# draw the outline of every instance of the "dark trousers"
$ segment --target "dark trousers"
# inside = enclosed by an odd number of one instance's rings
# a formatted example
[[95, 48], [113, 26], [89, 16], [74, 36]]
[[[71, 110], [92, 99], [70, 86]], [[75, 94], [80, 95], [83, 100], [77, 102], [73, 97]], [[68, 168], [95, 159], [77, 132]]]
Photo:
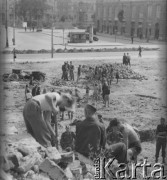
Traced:
[[156, 145], [156, 154], [155, 155], [156, 159], [158, 159], [160, 150], [162, 149], [162, 158], [165, 158], [166, 154], [165, 152], [166, 144], [166, 139], [164, 138], [157, 138]]

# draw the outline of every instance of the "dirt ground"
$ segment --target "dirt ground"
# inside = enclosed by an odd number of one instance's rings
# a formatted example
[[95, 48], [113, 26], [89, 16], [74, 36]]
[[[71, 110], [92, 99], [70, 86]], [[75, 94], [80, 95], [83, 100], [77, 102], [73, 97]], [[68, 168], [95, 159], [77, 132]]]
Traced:
[[[102, 101], [99, 102], [97, 106], [98, 112], [102, 114], [104, 118], [106, 127], [109, 123], [108, 118], [118, 117], [131, 124], [139, 129], [155, 129], [159, 122], [161, 116], [166, 117], [167, 108], [166, 99], [166, 59], [162, 57], [158, 59], [156, 58], [147, 59], [143, 57], [139, 58], [132, 59], [131, 64], [132, 64], [131, 68], [136, 72], [138, 72], [142, 75], [146, 76], [148, 80], [121, 79], [117, 85], [115, 78], [111, 86], [111, 93], [110, 98], [111, 100], [109, 109], [104, 107]], [[4, 123], [2, 123], [6, 125], [4, 129], [4, 138], [8, 140], [13, 142], [19, 140], [28, 136], [24, 123], [22, 112], [25, 102], [24, 91], [26, 82], [22, 81], [18, 82], [6, 82], [2, 85], [4, 85]], [[5, 72], [10, 72], [14, 68], [20, 68], [24, 70], [39, 70], [46, 73], [46, 81], [40, 85], [42, 90], [45, 86], [49, 89], [53, 88], [58, 89], [60, 87], [52, 86], [51, 82], [55, 77], [60, 78], [62, 73], [61, 71], [62, 61], [55, 61], [57, 62], [27, 63], [10, 63], [5, 66]], [[155, 160], [155, 142], [143, 142], [142, 145], [143, 150], [139, 158], [139, 159], [147, 157], [149, 162], [153, 164]], [[109, 60], [103, 61], [88, 61], [73, 61], [75, 68], [75, 73], [79, 64], [83, 65], [107, 63], [115, 63]], [[70, 123], [70, 120], [68, 120], [68, 116], [66, 114], [65, 120], [59, 122], [59, 139], [61, 135], [65, 128], [65, 125]], [[77, 119], [84, 119], [83, 109], [84, 103], [82, 106], [76, 110], [75, 117]], [[85, 95], [85, 89], [82, 78], [77, 85], [78, 89]], [[139, 95], [145, 95], [145, 97], [137, 96]], [[13, 133], [14, 130], [19, 132], [17, 133]], [[148, 96], [152, 96], [154, 98], [146, 97]], [[76, 87], [72, 87], [73, 90]], [[76, 73], [75, 78], [76, 80]], [[160, 160], [161, 163], [161, 157]]]

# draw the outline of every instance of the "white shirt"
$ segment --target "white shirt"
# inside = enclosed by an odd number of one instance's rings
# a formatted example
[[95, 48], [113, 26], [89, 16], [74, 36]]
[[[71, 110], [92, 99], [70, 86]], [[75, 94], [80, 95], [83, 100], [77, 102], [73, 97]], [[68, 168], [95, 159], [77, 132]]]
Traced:
[[[59, 94], [56, 92], [48, 92], [50, 93], [42, 94], [38, 95], [33, 97], [33, 99], [39, 102], [41, 107], [41, 110], [44, 111], [52, 111], [52, 108], [48, 102], [46, 98], [46, 94], [47, 95], [53, 100], [53, 104], [56, 108], [57, 104], [57, 101], [60, 100], [60, 94]], [[55, 102], [54, 100], [55, 97]]]

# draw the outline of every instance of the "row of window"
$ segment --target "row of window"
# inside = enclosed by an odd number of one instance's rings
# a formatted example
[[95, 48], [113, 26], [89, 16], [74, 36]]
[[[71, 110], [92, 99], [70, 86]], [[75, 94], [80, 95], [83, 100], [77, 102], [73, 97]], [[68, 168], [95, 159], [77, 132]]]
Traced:
[[[120, 8], [118, 7], [115, 7], [114, 9], [111, 7], [104, 7], [103, 9], [99, 7], [97, 7], [97, 15], [100, 19], [101, 15], [103, 15], [103, 18], [112, 17], [114, 14], [114, 18], [117, 18], [118, 13]], [[136, 18], [135, 17], [137, 10], [138, 8], [139, 10], [139, 18], [143, 18], [143, 15], [142, 8], [136, 7], [138, 6], [134, 6], [133, 5], [131, 14], [132, 18]], [[147, 10], [148, 14], [148, 18], [151, 18], [152, 17], [153, 7], [152, 5], [148, 5]], [[161, 7], [162, 6], [158, 5], [156, 7], [156, 18], [160, 18], [161, 12]], [[122, 6], [121, 8], [124, 9]]]

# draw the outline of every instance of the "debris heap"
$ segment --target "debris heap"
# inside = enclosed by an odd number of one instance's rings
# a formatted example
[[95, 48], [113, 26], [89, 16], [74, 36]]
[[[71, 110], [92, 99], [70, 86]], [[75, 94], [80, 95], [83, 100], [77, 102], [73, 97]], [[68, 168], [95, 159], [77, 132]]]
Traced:
[[[132, 70], [130, 66], [127, 66], [119, 63], [116, 63], [112, 64], [103, 64], [99, 66], [102, 67], [106, 67], [112, 65], [114, 77], [116, 72], [118, 69], [120, 79], [133, 79], [142, 80], [146, 79], [144, 80], [148, 79], [143, 75], [140, 75], [140, 74]], [[82, 74], [83, 72], [86, 76], [90, 75], [89, 76], [91, 75], [92, 76], [91, 72], [90, 74], [90, 69], [95, 69], [95, 65], [91, 65], [87, 66], [84, 65], [82, 69]]]

